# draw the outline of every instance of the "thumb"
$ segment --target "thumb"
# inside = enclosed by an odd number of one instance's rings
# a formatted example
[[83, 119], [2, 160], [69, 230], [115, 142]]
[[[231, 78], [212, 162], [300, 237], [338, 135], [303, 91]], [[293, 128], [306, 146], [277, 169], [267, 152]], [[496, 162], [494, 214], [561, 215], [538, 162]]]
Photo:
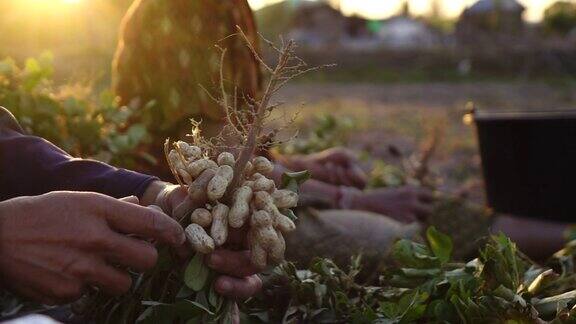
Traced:
[[139, 198], [136, 196], [129, 196], [127, 197], [126, 197], [119, 199], [121, 201], [130, 203], [135, 204], [139, 204]]

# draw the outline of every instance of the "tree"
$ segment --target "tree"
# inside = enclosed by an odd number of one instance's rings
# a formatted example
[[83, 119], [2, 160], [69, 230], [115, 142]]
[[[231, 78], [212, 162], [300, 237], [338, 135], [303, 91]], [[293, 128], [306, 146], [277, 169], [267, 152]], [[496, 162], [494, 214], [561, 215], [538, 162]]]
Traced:
[[569, 1], [557, 1], [545, 10], [543, 23], [546, 29], [550, 32], [555, 33], [561, 35], [567, 35], [568, 33], [576, 28], [576, 3]]

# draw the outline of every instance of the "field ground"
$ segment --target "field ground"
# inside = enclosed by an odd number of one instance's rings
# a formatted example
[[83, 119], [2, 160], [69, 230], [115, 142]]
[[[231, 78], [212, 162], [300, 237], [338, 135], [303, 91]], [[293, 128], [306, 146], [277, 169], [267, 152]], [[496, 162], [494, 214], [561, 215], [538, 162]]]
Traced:
[[467, 102], [474, 102], [479, 109], [536, 110], [559, 109], [573, 107], [576, 100], [576, 90], [570, 87], [557, 86], [547, 83], [480, 82], [476, 83], [429, 83], [415, 84], [307, 83], [289, 85], [279, 95], [279, 99], [290, 103], [288, 109], [292, 111], [300, 110], [300, 114], [296, 126], [302, 134], [312, 126], [314, 115], [329, 113], [339, 117], [348, 117], [354, 120], [355, 128], [348, 140], [348, 147], [388, 161], [392, 160], [388, 151], [389, 145], [394, 145], [407, 155], [417, 152], [436, 127], [442, 131], [442, 140], [432, 163], [432, 168], [443, 180], [442, 189], [449, 192], [466, 192], [473, 200], [483, 202], [480, 164], [474, 127], [463, 124], [462, 119]]

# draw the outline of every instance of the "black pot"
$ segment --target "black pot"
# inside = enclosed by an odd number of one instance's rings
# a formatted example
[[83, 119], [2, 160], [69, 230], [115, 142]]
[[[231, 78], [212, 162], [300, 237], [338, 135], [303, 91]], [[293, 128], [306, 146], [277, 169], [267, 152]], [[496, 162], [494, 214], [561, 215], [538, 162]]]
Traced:
[[576, 222], [576, 110], [537, 112], [492, 112], [475, 110], [474, 114], [477, 130], [488, 202], [489, 206], [498, 212], [543, 219], [567, 222]]

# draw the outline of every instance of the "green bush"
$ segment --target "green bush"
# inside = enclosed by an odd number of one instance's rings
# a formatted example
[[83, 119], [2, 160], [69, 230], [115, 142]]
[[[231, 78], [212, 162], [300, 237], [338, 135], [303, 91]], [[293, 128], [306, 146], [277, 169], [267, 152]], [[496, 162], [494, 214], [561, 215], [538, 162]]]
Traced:
[[90, 86], [75, 84], [56, 86], [52, 78], [53, 73], [52, 54], [46, 53], [35, 59], [28, 59], [22, 67], [10, 58], [0, 61], [0, 105], [5, 106], [14, 114], [26, 132], [46, 139], [68, 152], [75, 157], [92, 158], [115, 165], [129, 168], [134, 167], [142, 158], [153, 163], [153, 158], [143, 150], [142, 144], [148, 140], [147, 128], [142, 124], [132, 122], [134, 118], [135, 109], [130, 107], [120, 107], [109, 90], [96, 95]]
[[553, 4], [548, 8], [546, 10], [544, 16], [544, 26], [548, 31], [562, 35], [566, 35], [567, 34], [576, 28], [576, 3], [571, 2], [567, 1], [558, 1]]

